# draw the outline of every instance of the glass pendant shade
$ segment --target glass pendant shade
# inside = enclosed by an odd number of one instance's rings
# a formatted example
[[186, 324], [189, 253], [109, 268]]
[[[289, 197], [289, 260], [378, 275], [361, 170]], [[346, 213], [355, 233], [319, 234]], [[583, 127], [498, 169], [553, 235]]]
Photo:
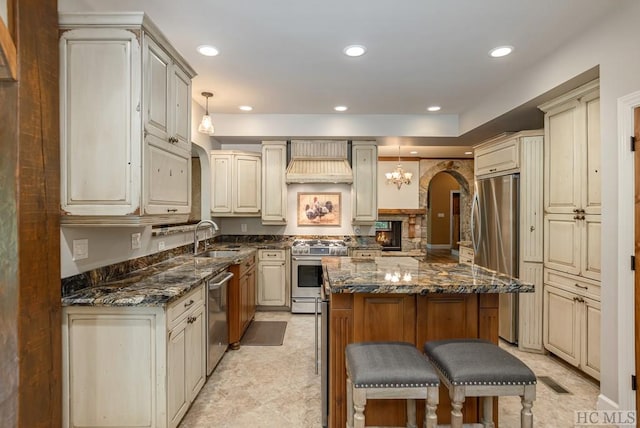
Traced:
[[212, 121], [211, 117], [208, 112], [208, 99], [214, 95], [210, 92], [204, 92], [200, 93], [206, 98], [206, 106], [205, 113], [198, 128], [198, 132], [205, 133], [211, 136], [214, 135], [215, 130]]

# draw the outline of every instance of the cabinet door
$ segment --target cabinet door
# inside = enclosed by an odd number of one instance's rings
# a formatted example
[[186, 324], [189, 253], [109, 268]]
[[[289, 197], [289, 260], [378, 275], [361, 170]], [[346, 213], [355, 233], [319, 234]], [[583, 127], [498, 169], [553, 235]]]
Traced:
[[546, 349], [556, 354], [571, 364], [577, 366], [580, 364], [580, 344], [581, 330], [580, 323], [578, 319], [578, 296], [574, 294], [546, 284], [544, 284], [544, 344]]
[[585, 220], [579, 220], [581, 231], [581, 275], [590, 279], [600, 280], [601, 272], [601, 215], [585, 215]]
[[520, 349], [528, 351], [540, 352], [544, 352], [543, 339], [543, 267], [542, 263], [522, 262], [520, 264], [519, 279], [534, 284], [536, 290], [532, 293], [519, 293], [519, 334], [518, 345]]
[[169, 425], [173, 427], [177, 426], [189, 407], [189, 398], [185, 380], [186, 378], [186, 371], [187, 341], [186, 336], [187, 320], [185, 319], [169, 332], [167, 346], [167, 406]]
[[588, 299], [584, 299], [582, 306], [583, 313], [582, 320], [583, 332], [582, 337], [581, 368], [588, 374], [600, 380], [600, 334], [601, 330], [600, 325], [601, 312], [600, 303], [594, 300]]
[[481, 147], [476, 150], [474, 162], [475, 170], [475, 176], [478, 177], [494, 174], [500, 172], [505, 172], [515, 170], [519, 167], [520, 162], [519, 147], [520, 145], [518, 139], [513, 139], [490, 145], [486, 147]]
[[601, 145], [600, 128], [600, 104], [598, 91], [597, 90], [584, 97], [583, 101], [586, 105], [586, 142], [585, 146], [586, 152], [583, 157], [584, 163], [582, 180], [583, 194], [582, 198], [584, 202], [582, 207], [587, 214], [601, 214], [601, 174], [600, 159], [601, 155], [600, 150]]
[[577, 209], [582, 209], [581, 196], [581, 175], [582, 151], [580, 146], [584, 144], [585, 130], [580, 124], [584, 124], [584, 107], [578, 101], [574, 100], [550, 110], [545, 116], [545, 137], [544, 141], [545, 153], [545, 172], [544, 189], [545, 213], [572, 213]]
[[581, 220], [574, 219], [574, 215], [558, 214], [548, 214], [545, 216], [544, 237], [544, 263], [545, 267], [558, 270], [576, 275], [580, 274], [580, 250]]
[[215, 214], [228, 214], [232, 212], [232, 168], [231, 155], [221, 154], [212, 154], [211, 157], [211, 212]]
[[173, 124], [171, 133], [175, 140], [177, 140], [176, 145], [190, 153], [191, 149], [190, 131], [191, 127], [190, 119], [191, 115], [191, 79], [176, 64], [172, 68], [172, 103], [170, 111], [172, 112]]
[[365, 224], [377, 221], [377, 146], [369, 142], [353, 142], [352, 155], [353, 182], [352, 193], [352, 215], [353, 223]]
[[285, 261], [259, 261], [258, 278], [258, 289], [257, 304], [265, 306], [285, 306], [285, 287], [286, 283], [285, 270]]
[[521, 137], [521, 156], [520, 193], [520, 248], [521, 260], [527, 262], [543, 262], [543, 256], [543, 141], [542, 136]]
[[256, 214], [260, 212], [261, 206], [261, 158], [258, 156], [244, 155], [236, 155], [234, 163], [233, 198], [233, 211], [239, 213]]
[[285, 179], [286, 163], [286, 142], [263, 142], [262, 151], [262, 159], [263, 163], [262, 172], [262, 210], [261, 212], [263, 224], [286, 224], [287, 196], [287, 187]]
[[205, 306], [199, 306], [189, 315], [185, 332], [186, 350], [185, 387], [188, 395], [187, 399], [191, 402], [196, 396], [204, 384], [206, 379], [206, 343], [205, 336], [206, 332], [205, 325]]
[[256, 303], [257, 297], [256, 293], [257, 287], [257, 277], [255, 264], [249, 272], [248, 285], [248, 317], [247, 326], [254, 317], [256, 310]]
[[64, 214], [77, 215], [126, 215], [140, 209], [140, 175], [136, 172], [140, 164], [140, 114], [136, 111], [140, 104], [140, 68], [139, 63], [140, 47], [134, 32], [117, 29], [80, 29], [63, 32], [60, 42], [61, 164], [61, 209]]
[[189, 153], [171, 146], [167, 147], [166, 143], [149, 134], [145, 140], [144, 185], [145, 214], [179, 214], [190, 213], [191, 207], [191, 158]]
[[170, 116], [169, 112], [170, 100], [170, 90], [171, 60], [168, 54], [147, 35], [144, 39], [145, 45], [144, 59], [145, 79], [144, 93], [145, 95], [145, 131], [160, 138], [163, 141], [167, 141], [169, 136], [169, 124]]

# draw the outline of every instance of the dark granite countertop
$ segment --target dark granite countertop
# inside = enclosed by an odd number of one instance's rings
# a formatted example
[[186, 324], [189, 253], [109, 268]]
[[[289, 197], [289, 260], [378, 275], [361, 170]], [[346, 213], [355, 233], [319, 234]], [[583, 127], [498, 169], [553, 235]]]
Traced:
[[[78, 305], [85, 306], [164, 306], [184, 295], [207, 279], [226, 269], [230, 265], [240, 263], [242, 259], [256, 252], [256, 248], [252, 245], [243, 245], [237, 249], [238, 253], [232, 257], [195, 257], [191, 254], [180, 255], [165, 261], [127, 274], [120, 278], [85, 288], [62, 298], [62, 306], [68, 306]], [[217, 245], [210, 250], [233, 249], [225, 245]]]
[[534, 292], [534, 284], [522, 282], [516, 279], [476, 265], [449, 263], [428, 263], [409, 257], [380, 257], [372, 259], [361, 259], [345, 257], [322, 257], [323, 270], [328, 277], [328, 283], [331, 293], [390, 293], [413, 294], [446, 293], [509, 293]]

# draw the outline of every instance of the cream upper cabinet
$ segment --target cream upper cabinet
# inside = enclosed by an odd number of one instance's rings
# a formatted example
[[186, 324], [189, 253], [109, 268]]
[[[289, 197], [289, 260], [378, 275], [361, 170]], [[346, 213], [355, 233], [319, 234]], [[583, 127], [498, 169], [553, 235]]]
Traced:
[[516, 138], [504, 138], [504, 136], [500, 136], [495, 139], [483, 143], [475, 147], [474, 154], [474, 161], [475, 177], [481, 177], [502, 174], [507, 174], [511, 172], [516, 172], [520, 165], [520, 141]]
[[545, 206], [545, 244], [544, 259], [545, 267], [596, 280], [600, 279], [601, 259], [600, 253], [601, 243], [600, 209], [601, 205], [600, 162], [600, 139], [598, 81], [594, 81], [540, 107], [545, 113], [545, 167], [544, 172]]
[[377, 203], [377, 147], [374, 141], [352, 141], [352, 165], [353, 175], [352, 198], [352, 222], [355, 224], [373, 224], [377, 219], [378, 204]]
[[259, 216], [261, 211], [261, 154], [252, 152], [227, 151], [215, 150], [210, 155], [212, 172], [211, 177], [212, 181], [211, 190], [211, 212], [213, 216], [238, 216], [242, 217], [253, 216]]
[[190, 81], [195, 73], [144, 14], [61, 14], [59, 18], [61, 30], [60, 42], [61, 190], [62, 224], [152, 224], [185, 221], [190, 211], [191, 196], [190, 125]]
[[286, 149], [286, 141], [262, 141], [262, 208], [261, 212], [262, 218], [262, 224], [269, 225], [281, 225], [286, 224], [287, 220], [286, 216], [287, 208], [287, 187], [285, 175], [287, 158]]
[[594, 81], [539, 107], [545, 112], [545, 169], [544, 191], [545, 211], [549, 213], [565, 213], [600, 214], [601, 202], [600, 135], [600, 110], [598, 81]]

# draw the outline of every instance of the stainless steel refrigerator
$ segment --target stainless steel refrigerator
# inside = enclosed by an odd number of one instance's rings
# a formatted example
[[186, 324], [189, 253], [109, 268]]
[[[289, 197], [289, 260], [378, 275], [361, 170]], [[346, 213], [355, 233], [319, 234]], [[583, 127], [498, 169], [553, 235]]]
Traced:
[[[519, 254], [519, 174], [508, 175], [478, 180], [475, 184], [475, 193], [472, 205], [471, 222], [472, 241], [475, 253], [474, 258], [474, 263], [518, 278]], [[499, 336], [511, 343], [517, 343], [518, 337], [518, 297], [516, 293], [507, 293], [499, 295]]]

